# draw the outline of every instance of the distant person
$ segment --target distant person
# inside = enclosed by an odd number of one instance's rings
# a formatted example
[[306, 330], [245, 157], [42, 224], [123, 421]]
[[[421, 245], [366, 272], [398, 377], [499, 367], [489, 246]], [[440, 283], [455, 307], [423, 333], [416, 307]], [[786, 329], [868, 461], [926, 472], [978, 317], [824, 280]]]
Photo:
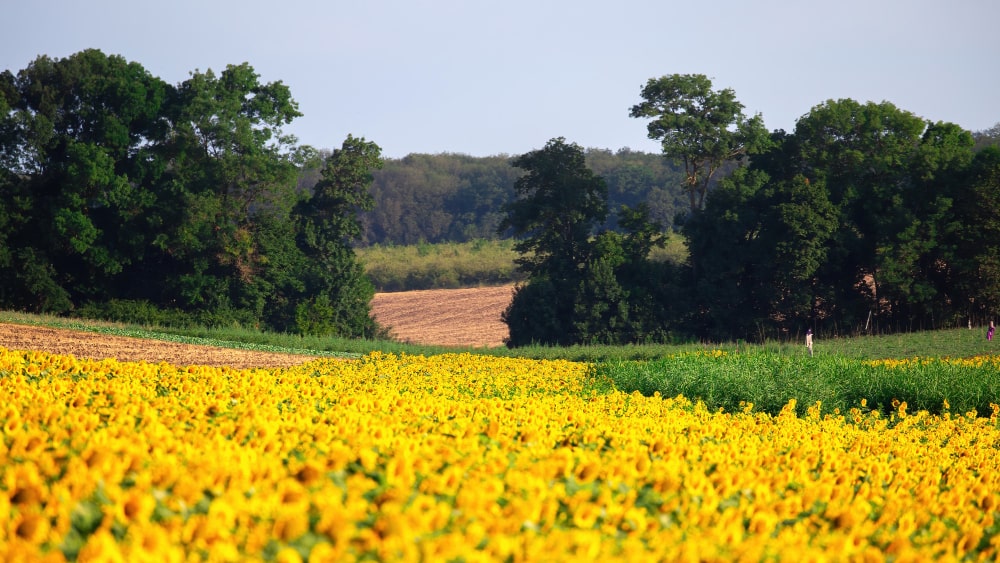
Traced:
[[[811, 329], [807, 329], [805, 339], [806, 346], [809, 351], [811, 357], [813, 354], [813, 332]], [[991, 332], [990, 337], [993, 336]]]
[[987, 333], [987, 340], [990, 341], [993, 339], [994, 331], [995, 333], [995, 328], [994, 321], [990, 321], [990, 324]]

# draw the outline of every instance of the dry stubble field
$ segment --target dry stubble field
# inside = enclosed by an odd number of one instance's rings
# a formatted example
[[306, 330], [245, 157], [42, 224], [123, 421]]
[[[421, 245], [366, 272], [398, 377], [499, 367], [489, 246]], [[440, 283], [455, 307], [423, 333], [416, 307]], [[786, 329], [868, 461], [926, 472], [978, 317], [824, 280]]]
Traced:
[[[502, 345], [508, 329], [500, 320], [500, 314], [511, 300], [512, 286], [448, 290], [432, 290], [377, 294], [372, 303], [373, 314], [380, 323], [390, 328], [393, 337], [400, 341], [420, 344], [477, 347]], [[12, 350], [36, 350], [96, 359], [113, 358], [123, 361], [167, 362], [176, 365], [196, 364], [242, 368], [257, 367], [284, 367], [300, 364], [313, 358], [308, 356], [241, 350], [114, 336], [60, 329], [0, 323], [0, 347]]]
[[513, 285], [505, 286], [453, 289], [426, 290], [376, 294], [372, 304], [373, 316], [384, 326], [390, 327], [392, 336], [397, 340], [408, 343], [453, 346], [487, 347], [502, 346], [508, 334], [507, 327], [499, 317], [512, 299]]

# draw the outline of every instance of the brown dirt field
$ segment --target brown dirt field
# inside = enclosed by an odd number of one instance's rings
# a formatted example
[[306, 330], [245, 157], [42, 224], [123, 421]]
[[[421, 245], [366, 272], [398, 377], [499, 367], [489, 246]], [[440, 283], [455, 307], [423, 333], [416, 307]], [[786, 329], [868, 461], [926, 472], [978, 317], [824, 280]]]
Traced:
[[513, 285], [492, 287], [411, 291], [376, 294], [372, 302], [372, 314], [380, 324], [390, 329], [392, 337], [402, 342], [418, 344], [471, 347], [491, 347], [502, 346], [509, 333], [506, 325], [499, 317], [512, 300]]
[[[372, 303], [372, 312], [379, 323], [390, 328], [392, 336], [400, 341], [418, 344], [477, 347], [501, 346], [508, 334], [506, 325], [500, 321], [500, 314], [511, 301], [513, 286], [507, 286], [448, 290], [431, 290], [376, 294]], [[88, 332], [4, 323], [0, 323], [0, 347], [10, 350], [34, 350], [92, 359], [114, 358], [121, 361], [167, 362], [177, 366], [196, 365], [230, 366], [238, 368], [269, 367], [286, 367], [310, 361], [314, 356], [241, 350], [99, 334]]]
[[195, 365], [231, 366], [239, 369], [261, 367], [286, 367], [303, 363], [315, 358], [310, 356], [242, 350], [109, 335], [80, 331], [0, 323], [0, 346], [9, 350], [32, 350], [71, 355], [77, 358], [99, 359], [114, 358], [120, 361], [144, 361], [152, 363], [165, 362], [178, 366]]

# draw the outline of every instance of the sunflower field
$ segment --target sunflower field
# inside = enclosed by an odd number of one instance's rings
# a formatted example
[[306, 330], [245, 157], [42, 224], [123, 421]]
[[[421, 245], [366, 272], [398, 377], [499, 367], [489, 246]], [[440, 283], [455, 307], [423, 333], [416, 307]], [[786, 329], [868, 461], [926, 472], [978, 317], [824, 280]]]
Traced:
[[727, 412], [684, 398], [621, 392], [582, 363], [455, 354], [428, 357], [374, 353], [354, 361], [320, 359], [291, 368], [251, 370], [88, 359], [0, 349], [0, 561], [341, 561], [364, 560], [465, 561], [661, 560], [674, 561], [932, 561], [996, 560], [1000, 552], [1000, 437], [996, 414], [912, 411], [902, 402], [889, 414], [859, 404], [844, 413], [790, 403], [779, 413], [758, 412], [751, 403]]

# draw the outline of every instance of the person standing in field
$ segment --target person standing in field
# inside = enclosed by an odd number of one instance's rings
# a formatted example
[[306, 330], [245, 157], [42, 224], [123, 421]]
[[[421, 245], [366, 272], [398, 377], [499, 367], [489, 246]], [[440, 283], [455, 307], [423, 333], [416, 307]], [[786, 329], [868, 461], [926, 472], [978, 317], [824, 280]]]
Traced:
[[990, 323], [987, 333], [987, 340], [990, 341], [993, 339], [994, 331], [995, 333], [995, 328], [994, 321], [991, 320]]
[[805, 339], [805, 343], [811, 357], [813, 354], [813, 333], [811, 329], [807, 329]]

